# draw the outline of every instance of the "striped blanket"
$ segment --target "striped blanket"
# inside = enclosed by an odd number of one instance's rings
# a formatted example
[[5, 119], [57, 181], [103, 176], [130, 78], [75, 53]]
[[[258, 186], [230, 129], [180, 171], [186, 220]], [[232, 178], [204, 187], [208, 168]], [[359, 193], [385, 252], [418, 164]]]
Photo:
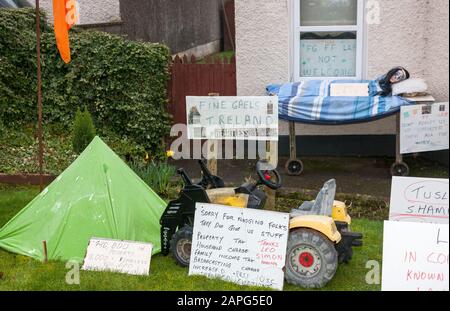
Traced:
[[[411, 104], [411, 102], [399, 96], [380, 96], [380, 90], [377, 80], [365, 80], [361, 81], [349, 80], [335, 80], [331, 81], [323, 80], [309, 80], [296, 83], [274, 84], [267, 86], [267, 93], [270, 95], [277, 95], [279, 98], [279, 118], [302, 123], [325, 124], [346, 124], [370, 121], [391, 115], [399, 111], [401, 106]], [[333, 83], [369, 83], [369, 96], [363, 97], [330, 97], [330, 85]]]

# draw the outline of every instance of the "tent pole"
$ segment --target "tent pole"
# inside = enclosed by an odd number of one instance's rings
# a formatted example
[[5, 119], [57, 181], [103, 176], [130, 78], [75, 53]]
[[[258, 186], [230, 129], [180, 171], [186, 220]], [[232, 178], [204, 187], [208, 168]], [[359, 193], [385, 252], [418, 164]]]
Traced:
[[42, 89], [41, 66], [41, 60], [40, 39], [41, 35], [40, 28], [40, 4], [39, 0], [35, 0], [36, 14], [36, 41], [37, 63], [37, 88], [38, 110], [38, 127], [37, 132], [39, 148], [38, 155], [39, 169], [40, 191], [42, 191], [44, 187], [43, 176], [43, 144], [42, 121]]

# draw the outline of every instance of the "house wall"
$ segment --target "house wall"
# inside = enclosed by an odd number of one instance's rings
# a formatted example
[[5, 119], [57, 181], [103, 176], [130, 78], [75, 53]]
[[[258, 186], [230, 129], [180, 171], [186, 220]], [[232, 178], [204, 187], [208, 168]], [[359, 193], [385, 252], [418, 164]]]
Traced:
[[425, 56], [426, 64], [425, 75], [430, 87], [432, 93], [438, 101], [449, 101], [449, 15], [449, 0], [429, 0], [430, 4], [428, 7], [427, 24], [427, 45], [425, 48]]
[[[448, 22], [449, 0], [377, 0], [380, 4], [380, 25], [365, 25], [364, 78], [375, 78], [395, 66], [401, 65], [407, 67], [414, 77], [425, 78], [429, 84], [431, 93], [440, 101], [448, 101], [449, 96], [448, 85]], [[263, 2], [255, 0], [236, 0], [237, 82], [239, 95], [264, 95], [266, 84], [290, 81], [290, 69], [291, 57], [290, 53], [291, 31], [291, 0], [267, 0]], [[395, 116], [378, 121], [358, 125], [336, 126], [316, 126], [296, 124], [298, 135], [383, 135], [396, 134]], [[280, 130], [281, 135], [288, 135], [288, 125], [283, 121]]]
[[120, 10], [123, 23], [123, 31], [130, 39], [154, 42], [162, 42], [170, 47], [172, 54], [187, 51], [198, 56], [215, 52], [220, 50], [222, 34], [221, 21], [221, 0], [185, 0], [181, 1], [177, 0], [120, 0]]
[[[103, 23], [114, 22], [120, 21], [120, 11], [119, 0], [77, 0], [79, 6], [79, 10], [80, 16], [79, 23], [80, 25], [95, 24]], [[53, 20], [52, 5], [52, 0], [40, 0], [40, 7], [47, 12], [49, 20]], [[28, 1], [33, 5], [34, 5], [34, 1]]]

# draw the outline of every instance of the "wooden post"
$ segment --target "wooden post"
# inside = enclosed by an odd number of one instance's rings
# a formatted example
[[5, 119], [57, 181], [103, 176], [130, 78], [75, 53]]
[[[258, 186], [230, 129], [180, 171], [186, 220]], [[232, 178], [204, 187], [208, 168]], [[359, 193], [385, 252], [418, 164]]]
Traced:
[[[208, 139], [207, 142], [207, 153], [208, 151], [207, 158], [207, 166], [212, 175], [217, 175], [218, 173], [217, 159], [218, 157], [218, 140]], [[209, 93], [208, 96], [220, 96], [220, 94], [218, 93]]]
[[[267, 160], [271, 166], [275, 169], [276, 169], [278, 160], [278, 142], [276, 141], [270, 141], [266, 142], [266, 156]], [[276, 191], [266, 187], [266, 191], [267, 197], [266, 207], [269, 209], [274, 210], [276, 206]]]
[[41, 34], [40, 29], [40, 4], [39, 0], [35, 1], [36, 10], [35, 8], [36, 22], [36, 41], [37, 63], [37, 82], [38, 120], [38, 125], [37, 132], [39, 149], [38, 154], [40, 188], [41, 193], [44, 189], [43, 170], [43, 146], [42, 113], [42, 87], [41, 68], [41, 64], [40, 38]]
[[217, 166], [218, 144], [218, 140], [207, 139], [207, 153], [208, 151], [207, 160], [207, 166], [212, 175], [217, 175], [218, 171]]
[[47, 244], [45, 240], [41, 242], [43, 243], [43, 245], [44, 261], [44, 263], [47, 263], [48, 261], [48, 257]]

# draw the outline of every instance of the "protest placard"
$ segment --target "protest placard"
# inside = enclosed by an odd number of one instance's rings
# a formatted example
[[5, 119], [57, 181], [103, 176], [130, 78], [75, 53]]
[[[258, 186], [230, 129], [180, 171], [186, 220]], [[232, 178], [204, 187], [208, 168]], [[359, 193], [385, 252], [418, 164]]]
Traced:
[[287, 241], [289, 230], [289, 214], [251, 209], [246, 209], [210, 204], [197, 203], [195, 216], [193, 237], [189, 271], [189, 275], [202, 275], [212, 278], [217, 278], [243, 285], [262, 286], [282, 290], [284, 279], [283, 268], [285, 264]]
[[401, 154], [416, 153], [430, 151], [444, 150], [449, 149], [449, 103], [438, 103], [431, 105], [417, 105], [401, 106], [400, 136], [400, 150]]
[[92, 238], [88, 246], [87, 251], [82, 270], [107, 271], [116, 272], [134, 275], [149, 275], [150, 264], [153, 245], [150, 243], [136, 242], [97, 238]]
[[448, 276], [449, 268], [449, 225], [444, 225], [409, 222], [386, 221], [384, 225], [383, 263], [382, 274], [382, 291], [449, 291], [449, 280]]
[[390, 214], [389, 219], [395, 221], [401, 221], [424, 222], [449, 224], [449, 179], [416, 178], [406, 177], [393, 177], [392, 181], [390, 207]]
[[212, 96], [204, 97], [200, 97], [186, 96], [186, 107], [189, 139], [208, 139], [219, 140], [223, 139], [232, 140], [249, 140], [278, 141], [278, 97], [274, 96], [266, 97], [216, 97]]
[[335, 97], [349, 97], [347, 96], [353, 97], [357, 96], [361, 97], [365, 97], [369, 96], [369, 84], [367, 83], [332, 83], [330, 86], [330, 96]]

